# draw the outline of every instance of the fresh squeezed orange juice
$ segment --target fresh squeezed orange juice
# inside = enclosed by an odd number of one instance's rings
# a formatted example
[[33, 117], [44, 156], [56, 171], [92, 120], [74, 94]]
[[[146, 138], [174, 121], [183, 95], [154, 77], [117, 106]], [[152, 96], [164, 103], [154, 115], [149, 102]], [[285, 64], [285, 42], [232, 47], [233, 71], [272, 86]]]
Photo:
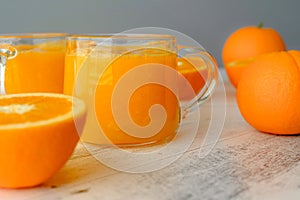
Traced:
[[[71, 95], [73, 91], [74, 82], [76, 82], [74, 91], [78, 91], [76, 95], [86, 100], [89, 112], [84, 132], [82, 136], [82, 140], [88, 142], [102, 144], [132, 145], [154, 143], [169, 140], [175, 135], [180, 119], [180, 112], [179, 103], [176, 95], [167, 88], [158, 84], [150, 83], [139, 87], [131, 96], [129, 102], [128, 107], [121, 108], [122, 112], [129, 112], [132, 119], [138, 126], [146, 127], [150, 122], [149, 111], [152, 105], [158, 104], [164, 107], [167, 116], [163, 128], [156, 134], [147, 138], [136, 137], [126, 134], [117, 124], [112, 112], [112, 97], [114, 89], [121, 78], [133, 69], [144, 64], [155, 63], [170, 67], [176, 70], [177, 66], [176, 55], [164, 50], [144, 49], [137, 52], [127, 53], [120, 56], [115, 56], [103, 53], [88, 54], [80, 53], [67, 53], [65, 61], [65, 75], [64, 92]], [[150, 78], [160, 75], [156, 70], [150, 70], [135, 79], [142, 79], [144, 75]], [[175, 82], [177, 80], [170, 80]], [[124, 102], [126, 100], [124, 95]]]
[[14, 46], [17, 51], [17, 55], [14, 59], [7, 60], [5, 74], [5, 85], [6, 93], [40, 92], [46, 92], [63, 93], [64, 64], [65, 50], [65, 41], [57, 41], [55, 42], [47, 42], [39, 44], [33, 45], [22, 45]]

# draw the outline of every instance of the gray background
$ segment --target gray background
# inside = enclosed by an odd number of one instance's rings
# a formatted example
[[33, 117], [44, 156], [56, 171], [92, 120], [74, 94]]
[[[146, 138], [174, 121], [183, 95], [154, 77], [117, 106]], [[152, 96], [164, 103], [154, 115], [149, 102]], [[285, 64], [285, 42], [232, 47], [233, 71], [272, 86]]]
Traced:
[[29, 0], [13, 0], [7, 1], [1, 0], [0, 11], [1, 26], [0, 33], [33, 32], [59, 32], [82, 33], [108, 33], [121, 32], [133, 28], [149, 26], [169, 28], [186, 34], [200, 43], [216, 57], [220, 66], [222, 66], [221, 59], [221, 54], [223, 45], [228, 35], [239, 27], [247, 25], [256, 25], [260, 22], [264, 22], [265, 26], [274, 28], [280, 33], [284, 40], [288, 49], [300, 49], [300, 0], [294, 0], [216, 0], [133, 0], [129, 1], [121, 0]]

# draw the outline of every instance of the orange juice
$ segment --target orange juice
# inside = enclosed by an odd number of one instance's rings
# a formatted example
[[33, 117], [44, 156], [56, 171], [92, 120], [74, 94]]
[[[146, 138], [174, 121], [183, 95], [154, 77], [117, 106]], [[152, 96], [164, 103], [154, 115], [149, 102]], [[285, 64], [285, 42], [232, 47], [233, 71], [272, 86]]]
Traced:
[[[144, 127], [150, 123], [149, 110], [153, 105], [158, 104], [164, 107], [167, 116], [163, 128], [156, 134], [147, 138], [135, 137], [128, 134], [119, 127], [113, 115], [112, 108], [112, 98], [114, 90], [121, 78], [135, 68], [144, 64], [154, 63], [161, 64], [176, 70], [177, 66], [176, 55], [165, 50], [151, 49], [143, 49], [131, 53], [127, 53], [120, 56], [102, 53], [85, 54], [83, 53], [67, 54], [65, 62], [65, 77], [64, 92], [67, 94], [72, 94], [74, 81], [74, 77], [77, 78], [75, 86], [75, 90], [82, 98], [86, 100], [90, 110], [84, 132], [82, 136], [82, 140], [88, 142], [102, 144], [107, 144], [111, 143], [119, 145], [132, 145], [158, 142], [170, 139], [174, 136], [179, 123], [180, 111], [178, 100], [175, 94], [165, 87], [157, 84], [151, 83], [141, 86], [130, 96], [128, 108], [121, 108], [122, 112], [129, 112], [132, 120], [139, 126]], [[163, 76], [156, 71], [150, 69], [146, 74], [142, 74], [136, 79], [142, 79], [144, 75], [149, 78], [157, 76]], [[175, 82], [177, 80], [170, 80]]]
[[63, 87], [64, 94], [71, 95], [73, 94], [73, 92], [76, 76], [77, 78], [77, 73], [78, 73], [81, 67], [84, 63], [87, 57], [83, 55], [69, 55], [65, 56], [65, 60], [64, 79], [64, 89]]
[[17, 55], [15, 58], [8, 60], [6, 64], [5, 77], [5, 85], [6, 93], [40, 92], [46, 92], [63, 93], [64, 64], [65, 48], [65, 43], [61, 41], [55, 42], [48, 42], [40, 44], [34, 45], [24, 45], [14, 46], [17, 50]]

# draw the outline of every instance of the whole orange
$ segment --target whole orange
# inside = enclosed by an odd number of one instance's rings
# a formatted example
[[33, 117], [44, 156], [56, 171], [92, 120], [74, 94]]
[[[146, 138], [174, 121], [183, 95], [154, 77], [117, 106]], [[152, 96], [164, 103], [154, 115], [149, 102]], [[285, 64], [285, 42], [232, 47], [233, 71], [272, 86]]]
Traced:
[[248, 123], [258, 130], [264, 132], [279, 134], [296, 134], [300, 133], [300, 108], [299, 104], [300, 96], [300, 52], [293, 50], [291, 51], [275, 52], [262, 55], [256, 58], [244, 71], [239, 82], [236, 95], [239, 108], [242, 115]]
[[278, 51], [284, 51], [286, 50], [284, 42], [282, 38], [279, 33], [275, 30], [271, 28], [263, 28], [261, 24], [258, 26], [249, 26], [243, 27], [237, 30], [230, 35], [225, 42], [223, 47], [222, 54], [223, 63], [228, 76], [232, 84], [236, 87], [239, 79], [240, 79], [240, 73], [238, 72], [249, 65], [246, 65], [235, 67], [235, 62], [250, 59], [257, 56], [262, 54], [267, 53]]
[[86, 110], [83, 101], [66, 95], [46, 93], [28, 93], [24, 94], [4, 95], [0, 96], [0, 187], [9, 188], [17, 188], [32, 187], [43, 183], [56, 173], [65, 163], [71, 155], [78, 141], [85, 119]]

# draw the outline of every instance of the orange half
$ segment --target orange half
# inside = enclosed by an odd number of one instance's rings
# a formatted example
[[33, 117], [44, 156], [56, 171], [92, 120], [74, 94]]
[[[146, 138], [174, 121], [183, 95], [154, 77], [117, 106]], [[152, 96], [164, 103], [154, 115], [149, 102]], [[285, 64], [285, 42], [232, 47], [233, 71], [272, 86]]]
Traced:
[[85, 121], [86, 109], [83, 101], [72, 97], [60, 94], [40, 93], [29, 93], [25, 94], [1, 95], [0, 97], [0, 187], [11, 188], [20, 188], [36, 186], [46, 181], [58, 171], [65, 163], [71, 155], [77, 143]]
[[[195, 57], [190, 57], [186, 58], [182, 57], [177, 59], [178, 63], [178, 72], [183, 75], [186, 80], [190, 85], [193, 89], [195, 94], [199, 93], [205, 84], [206, 75], [207, 73], [206, 66], [204, 62], [201, 58]], [[193, 98], [195, 96], [192, 94], [187, 94], [190, 93], [186, 91], [190, 91], [185, 87], [190, 87], [185, 83], [179, 82], [179, 98], [182, 100], [189, 100]]]
[[225, 69], [230, 82], [231, 82], [234, 87], [237, 88], [237, 86], [244, 70], [247, 66], [255, 60], [255, 58], [251, 57], [252, 58], [242, 59], [244, 60], [239, 60], [231, 62], [226, 65], [225, 64]]

